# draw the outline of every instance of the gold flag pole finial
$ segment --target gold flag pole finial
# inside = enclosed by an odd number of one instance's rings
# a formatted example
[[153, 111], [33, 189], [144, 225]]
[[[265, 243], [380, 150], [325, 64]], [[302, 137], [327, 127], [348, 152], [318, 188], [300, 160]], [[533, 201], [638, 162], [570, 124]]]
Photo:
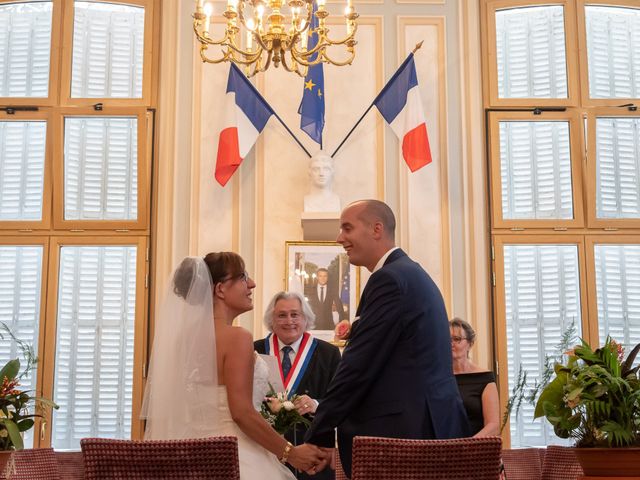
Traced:
[[415, 48], [412, 51], [412, 53], [414, 53], [421, 48], [424, 42], [424, 40], [416, 44]]

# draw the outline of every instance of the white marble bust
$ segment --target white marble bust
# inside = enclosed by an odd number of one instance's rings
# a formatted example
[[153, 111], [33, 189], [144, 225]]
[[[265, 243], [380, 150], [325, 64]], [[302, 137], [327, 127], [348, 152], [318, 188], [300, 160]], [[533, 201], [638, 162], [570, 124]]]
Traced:
[[304, 212], [338, 212], [341, 210], [340, 205], [340, 199], [338, 195], [332, 191], [332, 184], [334, 172], [333, 158], [325, 152], [320, 151], [311, 158], [309, 164], [310, 189], [308, 194], [304, 198]]

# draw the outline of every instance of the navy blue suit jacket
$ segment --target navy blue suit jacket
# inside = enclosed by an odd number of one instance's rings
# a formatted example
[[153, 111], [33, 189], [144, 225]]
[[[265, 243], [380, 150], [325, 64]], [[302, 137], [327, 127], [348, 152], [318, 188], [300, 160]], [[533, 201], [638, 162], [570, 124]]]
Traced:
[[352, 438], [357, 435], [415, 439], [444, 439], [468, 436], [468, 422], [453, 373], [448, 318], [442, 297], [436, 285], [420, 265], [410, 259], [403, 251], [398, 249], [391, 254], [381, 269], [372, 274], [363, 292], [358, 311], [359, 319], [354, 322], [350, 338], [337, 371], [305, 437], [305, 441], [327, 447], [334, 446], [334, 428], [338, 427], [338, 444], [342, 463], [346, 474], [351, 475]]

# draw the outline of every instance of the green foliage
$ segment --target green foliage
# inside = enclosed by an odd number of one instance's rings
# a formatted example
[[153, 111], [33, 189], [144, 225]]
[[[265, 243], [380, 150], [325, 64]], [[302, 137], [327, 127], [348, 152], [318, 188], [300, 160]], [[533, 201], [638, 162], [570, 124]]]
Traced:
[[302, 424], [308, 427], [311, 423], [309, 419], [303, 416], [294, 408], [293, 403], [299, 396], [294, 394], [291, 398], [287, 398], [286, 392], [282, 392], [276, 393], [270, 383], [270, 389], [261, 405], [261, 414], [274, 430], [280, 434], [284, 434], [293, 428], [298, 424]]
[[577, 447], [620, 447], [640, 445], [640, 381], [637, 375], [638, 368], [631, 368], [640, 347], [639, 343], [624, 361], [623, 350], [619, 344], [608, 337], [603, 347], [594, 350], [583, 340], [570, 356], [565, 364], [557, 363], [554, 368], [556, 376], [542, 391], [537, 401], [534, 416], [538, 418], [544, 416], [552, 424], [557, 435], [563, 438], [575, 438]]
[[[53, 402], [34, 396], [28, 391], [20, 390], [19, 380], [31, 370], [37, 362], [37, 358], [34, 354], [32, 347], [16, 338], [4, 323], [0, 323], [0, 327], [17, 343], [26, 362], [25, 369], [20, 373], [21, 362], [17, 358], [8, 361], [0, 371], [0, 450], [19, 450], [23, 448], [22, 434], [34, 426], [34, 418], [42, 416], [42, 408], [48, 407], [59, 408]], [[1, 332], [0, 338], [4, 338]]]

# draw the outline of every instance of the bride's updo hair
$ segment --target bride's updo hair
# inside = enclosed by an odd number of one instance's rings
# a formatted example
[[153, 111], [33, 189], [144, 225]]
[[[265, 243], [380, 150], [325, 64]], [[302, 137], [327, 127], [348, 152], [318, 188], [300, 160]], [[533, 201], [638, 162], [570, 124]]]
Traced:
[[209, 253], [203, 258], [209, 270], [213, 285], [235, 277], [241, 276], [245, 270], [245, 264], [241, 256], [233, 252], [217, 252], [213, 253]]
[[[217, 252], [208, 254], [203, 258], [211, 278], [211, 286], [216, 284], [243, 274], [245, 270], [245, 265], [243, 259], [237, 254], [233, 252]], [[186, 257], [177, 268], [173, 278], [173, 291], [177, 296], [187, 299], [195, 279], [196, 275], [201, 275], [205, 272], [198, 272], [198, 263], [194, 257]], [[191, 292], [192, 297], [195, 292]]]

